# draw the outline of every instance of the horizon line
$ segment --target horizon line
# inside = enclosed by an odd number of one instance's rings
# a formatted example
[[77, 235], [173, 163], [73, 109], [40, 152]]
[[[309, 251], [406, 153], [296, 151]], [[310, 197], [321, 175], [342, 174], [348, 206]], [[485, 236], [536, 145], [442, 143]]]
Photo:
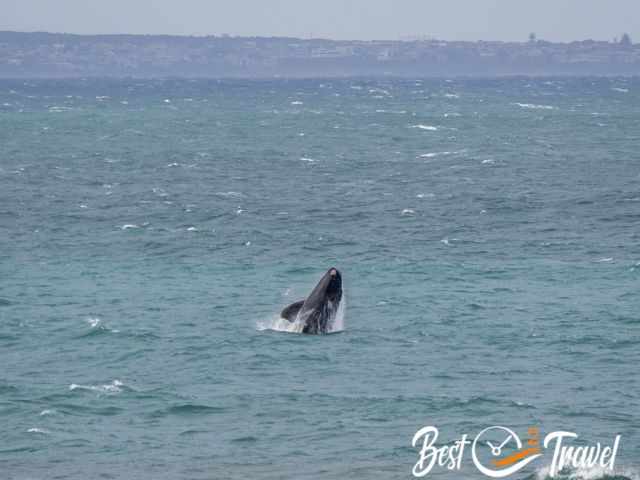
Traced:
[[273, 35], [269, 36], [261, 35], [240, 35], [224, 33], [220, 34], [183, 34], [161, 33], [80, 33], [39, 30], [26, 31], [14, 30], [0, 30], [0, 34], [19, 34], [32, 35], [36, 34], [57, 35], [63, 35], [83, 37], [167, 37], [203, 39], [212, 38], [237, 39], [290, 39], [304, 41], [353, 42], [371, 43], [376, 42], [434, 42], [457, 43], [494, 43], [517, 44], [542, 43], [557, 44], [566, 44], [588, 42], [616, 44], [622, 36], [628, 35], [625, 31], [618, 37], [608, 40], [600, 40], [589, 38], [566, 41], [556, 41], [540, 38], [521, 40], [493, 40], [487, 39], [465, 40], [450, 40], [424, 35], [408, 35], [394, 39], [338, 39], [326, 37], [302, 37]]

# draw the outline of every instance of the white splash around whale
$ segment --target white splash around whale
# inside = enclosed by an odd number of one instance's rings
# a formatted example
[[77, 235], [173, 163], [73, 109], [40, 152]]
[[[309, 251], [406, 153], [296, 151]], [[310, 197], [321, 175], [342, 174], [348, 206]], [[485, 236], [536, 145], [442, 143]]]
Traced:
[[[304, 326], [304, 322], [300, 322], [298, 318], [293, 322], [290, 321], [281, 317], [279, 313], [267, 319], [258, 321], [256, 324], [256, 329], [260, 331], [270, 330], [275, 331], [291, 333], [302, 333]], [[346, 296], [343, 291], [342, 297], [334, 318], [328, 330], [328, 334], [340, 332], [345, 329]]]

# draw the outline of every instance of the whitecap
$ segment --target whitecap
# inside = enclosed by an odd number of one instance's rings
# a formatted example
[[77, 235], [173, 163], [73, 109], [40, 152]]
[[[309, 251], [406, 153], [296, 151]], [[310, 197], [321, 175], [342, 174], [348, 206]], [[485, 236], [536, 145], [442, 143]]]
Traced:
[[76, 390], [84, 390], [95, 391], [101, 393], [120, 393], [124, 385], [120, 380], [115, 380], [109, 384], [99, 385], [81, 385], [73, 383], [69, 386], [69, 390], [73, 391]]
[[303, 161], [307, 162], [312, 163], [316, 162], [316, 160], [308, 157], [301, 157], [300, 160]]
[[51, 415], [55, 413], [55, 410], [49, 409], [45, 409], [40, 412], [39, 416], [46, 416]]
[[450, 98], [460, 98], [460, 96], [459, 94], [447, 93], [443, 95], [445, 96], [443, 97]]
[[421, 193], [416, 195], [417, 198], [431, 198], [435, 197], [435, 194], [431, 193]]
[[[640, 475], [638, 471], [629, 467], [614, 467], [613, 470], [599, 466], [587, 468], [581, 468], [565, 467], [562, 472], [557, 472], [553, 478], [560, 480], [601, 480], [609, 478], [625, 478], [631, 480], [640, 480]], [[550, 478], [550, 465], [539, 467], [536, 471], [536, 480], [545, 480]]]
[[486, 159], [481, 162], [483, 164], [494, 164], [495, 162], [495, 160], [491, 159]]
[[557, 107], [549, 105], [544, 105], [525, 103], [516, 103], [514, 104], [522, 108], [531, 109], [541, 109], [552, 110], [557, 109]]
[[303, 105], [303, 102], [301, 101], [293, 101], [292, 100], [291, 105]]
[[628, 93], [629, 91], [630, 90], [626, 88], [614, 87], [613, 86], [612, 90], [617, 92], [624, 93]]
[[187, 230], [188, 231], [192, 232], [197, 231], [197, 228], [192, 226], [190, 227], [188, 227]]
[[86, 321], [91, 327], [92, 328], [96, 328], [101, 326], [102, 321], [100, 318], [96, 317], [90, 317], [86, 319]]
[[434, 158], [438, 156], [450, 155], [455, 152], [445, 151], [443, 152], [432, 152], [419, 155], [420, 158]]
[[229, 191], [227, 192], [216, 192], [216, 194], [225, 197], [240, 197], [244, 195], [240, 192], [233, 191]]
[[33, 433], [46, 434], [50, 433], [50, 432], [44, 429], [38, 428], [30, 428], [26, 431], [29, 433]]
[[133, 224], [126, 224], [120, 227], [122, 230], [135, 229], [141, 228], [137, 225]]
[[409, 209], [407, 208], [402, 210], [401, 215], [405, 216], [408, 215], [415, 215], [415, 211], [413, 209]]
[[432, 131], [437, 131], [438, 129], [438, 127], [430, 125], [421, 124], [417, 124], [415, 125], [411, 125], [410, 128], [415, 128], [423, 130]]
[[445, 238], [441, 240], [441, 244], [442, 243], [446, 245], [449, 245], [449, 241], [448, 238]]
[[604, 258], [601, 258], [595, 261], [598, 263], [605, 263], [612, 262], [614, 260], [613, 257], [608, 257]]
[[49, 107], [48, 111], [54, 113], [68, 111], [73, 110], [73, 108], [72, 107], [56, 106], [52, 106], [50, 107]]
[[375, 96], [373, 97], [375, 98], [385, 98], [382, 96], [391, 96], [390, 92], [384, 89], [376, 88], [372, 88], [374, 89], [369, 89], [369, 93], [374, 94], [379, 94]]

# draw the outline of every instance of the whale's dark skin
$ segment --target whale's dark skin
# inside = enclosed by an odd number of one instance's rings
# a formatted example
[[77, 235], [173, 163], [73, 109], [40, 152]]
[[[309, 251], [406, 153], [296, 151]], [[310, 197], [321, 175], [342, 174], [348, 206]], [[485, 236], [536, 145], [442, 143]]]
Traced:
[[303, 333], [310, 334], [323, 334], [327, 333], [338, 309], [342, 296], [342, 280], [340, 272], [336, 268], [331, 268], [324, 275], [313, 290], [306, 299], [294, 303], [288, 306], [281, 312], [281, 316], [293, 323], [297, 319], [304, 322]]

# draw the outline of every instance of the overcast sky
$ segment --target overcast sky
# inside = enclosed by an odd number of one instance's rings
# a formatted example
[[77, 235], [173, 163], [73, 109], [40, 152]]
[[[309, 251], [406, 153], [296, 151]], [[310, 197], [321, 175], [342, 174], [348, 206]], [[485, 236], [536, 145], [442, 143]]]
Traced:
[[535, 32], [541, 40], [564, 41], [587, 38], [609, 40], [627, 31], [635, 41], [640, 41], [640, 0], [330, 0], [0, 0], [0, 30], [68, 32], [89, 34], [98, 33], [130, 33], [196, 35], [239, 35], [317, 37], [340, 39], [398, 39], [411, 36], [428, 36], [449, 40], [525, 40], [530, 32]]

